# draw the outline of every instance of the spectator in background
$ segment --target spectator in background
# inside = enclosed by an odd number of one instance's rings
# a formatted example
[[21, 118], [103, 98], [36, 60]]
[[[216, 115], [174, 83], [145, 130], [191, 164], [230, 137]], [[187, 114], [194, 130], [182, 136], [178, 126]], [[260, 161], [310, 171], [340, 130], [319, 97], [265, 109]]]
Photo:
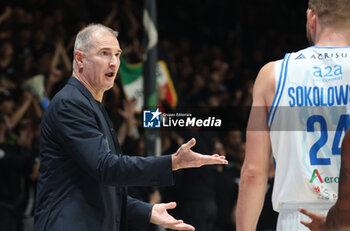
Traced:
[[8, 40], [7, 40], [0, 42], [0, 86], [6, 89], [16, 89], [18, 85], [17, 85], [16, 72], [14, 58], [14, 50], [12, 42]]
[[22, 84], [22, 88], [31, 92], [37, 99], [44, 110], [47, 108], [51, 98], [55, 95], [57, 91], [63, 87], [72, 68], [71, 62], [63, 45], [62, 41], [58, 41], [56, 44], [56, 48], [52, 58], [50, 53], [44, 53], [40, 58], [39, 63], [40, 67], [39, 70], [39, 74], [36, 75], [27, 80]]
[[28, 177], [25, 182], [25, 189], [23, 190], [25, 195], [25, 203], [23, 207], [23, 216], [22, 223], [23, 231], [34, 231], [34, 217], [35, 197], [37, 178], [40, 165], [39, 158], [39, 149], [40, 127], [40, 120], [33, 118], [26, 119], [24, 126], [21, 127], [21, 132], [26, 135], [26, 140], [31, 140], [27, 146], [31, 153], [31, 157], [34, 161], [33, 170], [31, 174]]
[[214, 152], [219, 152], [224, 154], [229, 161], [229, 164], [224, 166], [217, 166], [217, 173], [215, 186], [216, 196], [217, 209], [217, 213], [215, 221], [215, 227], [212, 231], [231, 231], [235, 230], [235, 223], [233, 217], [234, 210], [236, 202], [238, 196], [239, 174], [235, 168], [234, 164], [227, 154], [223, 144], [220, 139], [216, 139]]
[[[140, 155], [141, 153], [145, 153], [143, 149], [143, 141], [140, 137], [137, 125], [137, 121], [135, 117], [135, 113], [136, 101], [135, 99], [129, 99], [131, 100], [124, 99], [123, 102], [123, 108], [119, 108], [117, 109], [118, 113], [123, 119], [123, 120], [118, 130], [118, 136], [123, 147], [127, 147], [131, 144], [129, 143], [138, 140], [139, 142], [137, 146], [138, 147], [140, 147], [140, 149], [136, 150], [135, 154]], [[131, 152], [127, 151], [127, 153], [133, 153], [135, 152]], [[130, 146], [133, 147], [133, 145]]]
[[13, 9], [9, 6], [6, 6], [4, 10], [0, 16], [0, 25], [11, 16], [12, 10]]
[[[177, 171], [173, 174], [175, 185], [166, 187], [161, 187], [160, 189], [161, 197], [163, 202], [172, 201], [177, 201], [178, 206], [174, 209], [169, 211], [169, 215], [170, 214], [175, 217], [179, 217], [183, 218], [182, 212], [183, 192], [183, 186], [182, 182], [183, 178], [182, 179], [183, 171]], [[172, 153], [177, 150], [177, 147], [182, 144], [185, 140], [177, 131], [173, 130], [167, 130], [163, 128], [161, 131], [162, 154], [162, 155], [166, 155], [168, 153]]]
[[[217, 207], [215, 195], [215, 166], [204, 166], [198, 169], [183, 169], [181, 175], [181, 197], [182, 201], [178, 203], [180, 208], [181, 218], [193, 225], [198, 231], [212, 231], [217, 213]], [[212, 132], [189, 130], [180, 133], [185, 140], [191, 137], [195, 137], [197, 141], [195, 149], [197, 152], [206, 153], [214, 153], [214, 138], [216, 134]]]
[[[147, 202], [153, 205], [162, 202], [162, 198], [160, 192], [157, 188], [153, 187], [134, 186], [132, 187], [128, 187], [128, 194], [132, 197], [136, 199], [138, 199], [142, 201]], [[133, 145], [132, 144], [133, 150], [129, 153], [132, 153], [132, 155], [145, 157], [145, 148], [144, 137], [142, 136], [139, 138], [134, 140]], [[147, 231], [158, 231], [157, 226], [150, 224], [150, 225], [147, 229]], [[135, 230], [135, 231], [139, 230], [134, 227], [130, 226], [129, 225], [129, 230]], [[131, 144], [130, 142], [129, 145]]]
[[10, 22], [12, 17], [13, 11], [12, 7], [8, 6], [10, 5], [5, 5], [4, 10], [0, 15], [0, 39], [3, 40], [11, 39], [12, 35], [12, 32], [10, 26]]
[[[0, 93], [0, 111], [3, 115], [4, 120], [5, 120], [7, 127], [8, 130], [11, 131], [16, 127], [27, 111], [30, 106], [33, 102], [33, 96], [28, 92], [24, 92], [22, 99], [23, 99], [22, 103], [17, 106], [17, 104], [15, 96], [10, 91], [6, 90]], [[40, 113], [40, 110], [37, 112]]]
[[[243, 141], [242, 138], [242, 131], [237, 128], [232, 128], [234, 129], [229, 130], [226, 134], [224, 142], [225, 150], [227, 154], [227, 158], [232, 162], [237, 164], [242, 161], [242, 156], [241, 158], [242, 153], [240, 151], [241, 145]], [[244, 152], [243, 155], [244, 157]]]
[[37, 173], [38, 167], [34, 160], [35, 158], [31, 152], [33, 136], [30, 120], [26, 119], [19, 120], [18, 137], [11, 135], [8, 124], [4, 116], [2, 114], [0, 122], [0, 185], [1, 183], [0, 192], [0, 229], [6, 231], [20, 231], [22, 222], [21, 221], [25, 205], [25, 198], [23, 188], [23, 182], [30, 180], [35, 180]]

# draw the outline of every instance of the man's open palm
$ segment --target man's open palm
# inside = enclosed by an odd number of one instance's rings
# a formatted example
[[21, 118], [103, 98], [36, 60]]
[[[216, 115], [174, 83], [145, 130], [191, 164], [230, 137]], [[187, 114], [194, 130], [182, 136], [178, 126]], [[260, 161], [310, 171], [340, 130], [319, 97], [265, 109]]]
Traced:
[[162, 226], [162, 227], [171, 229], [176, 230], [186, 230], [193, 231], [196, 229], [191, 225], [187, 224], [182, 220], [178, 220], [168, 214], [167, 210], [169, 209], [173, 209], [177, 206], [175, 202], [171, 202], [169, 203], [164, 203], [156, 204], [153, 206], [150, 220], [151, 223]]
[[184, 144], [178, 149], [176, 153], [172, 155], [172, 166], [173, 171], [184, 168], [189, 168], [200, 167], [204, 165], [221, 164], [226, 164], [228, 163], [224, 156], [221, 156], [217, 154], [209, 155], [205, 155], [195, 152], [194, 153], [191, 149], [196, 143], [196, 141], [193, 137], [191, 140]]

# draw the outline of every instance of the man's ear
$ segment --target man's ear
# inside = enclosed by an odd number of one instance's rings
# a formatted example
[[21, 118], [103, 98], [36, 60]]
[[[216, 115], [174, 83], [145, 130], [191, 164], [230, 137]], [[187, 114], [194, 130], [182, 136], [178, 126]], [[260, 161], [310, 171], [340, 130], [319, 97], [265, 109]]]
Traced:
[[307, 26], [309, 30], [314, 31], [316, 28], [318, 18], [317, 17], [316, 13], [312, 9], [308, 9], [307, 12]]
[[76, 64], [78, 68], [82, 68], [83, 67], [84, 57], [85, 57], [83, 52], [79, 50], [76, 50], [74, 53], [74, 57]]

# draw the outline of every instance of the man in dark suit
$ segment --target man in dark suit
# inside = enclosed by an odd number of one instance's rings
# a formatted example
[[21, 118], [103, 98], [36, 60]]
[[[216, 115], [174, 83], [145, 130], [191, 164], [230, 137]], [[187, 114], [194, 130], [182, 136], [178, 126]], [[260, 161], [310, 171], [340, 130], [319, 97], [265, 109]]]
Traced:
[[194, 227], [174, 218], [167, 213], [167, 209], [175, 208], [175, 202], [152, 205], [133, 199], [127, 195], [127, 186], [159, 186], [173, 184], [172, 171], [182, 168], [197, 167], [208, 164], [226, 164], [224, 157], [217, 155], [208, 156], [193, 152], [190, 148], [196, 144], [194, 139], [183, 145], [172, 155], [157, 157], [132, 157], [122, 154], [113, 126], [101, 102], [105, 91], [112, 87], [119, 67], [121, 50], [116, 36], [116, 32], [102, 25], [97, 24], [88, 26], [78, 33], [74, 48], [73, 76], [66, 85], [53, 99], [43, 117], [40, 143], [41, 165], [39, 173], [35, 219], [35, 231], [45, 230], [100, 231], [126, 231], [127, 224], [145, 230], [150, 222], [168, 228], [182, 230], [194, 230]]

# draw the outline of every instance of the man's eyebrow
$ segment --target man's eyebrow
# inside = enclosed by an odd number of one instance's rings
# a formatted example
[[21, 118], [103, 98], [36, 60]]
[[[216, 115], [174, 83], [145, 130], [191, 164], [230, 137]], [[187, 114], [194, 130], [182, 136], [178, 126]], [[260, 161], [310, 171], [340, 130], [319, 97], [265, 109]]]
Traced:
[[[105, 47], [107, 48], [101, 48], [100, 51], [104, 50], [113, 51], [111, 50], [113, 49], [109, 48]], [[121, 49], [117, 49], [117, 52], [115, 53], [122, 53], [122, 50]]]

